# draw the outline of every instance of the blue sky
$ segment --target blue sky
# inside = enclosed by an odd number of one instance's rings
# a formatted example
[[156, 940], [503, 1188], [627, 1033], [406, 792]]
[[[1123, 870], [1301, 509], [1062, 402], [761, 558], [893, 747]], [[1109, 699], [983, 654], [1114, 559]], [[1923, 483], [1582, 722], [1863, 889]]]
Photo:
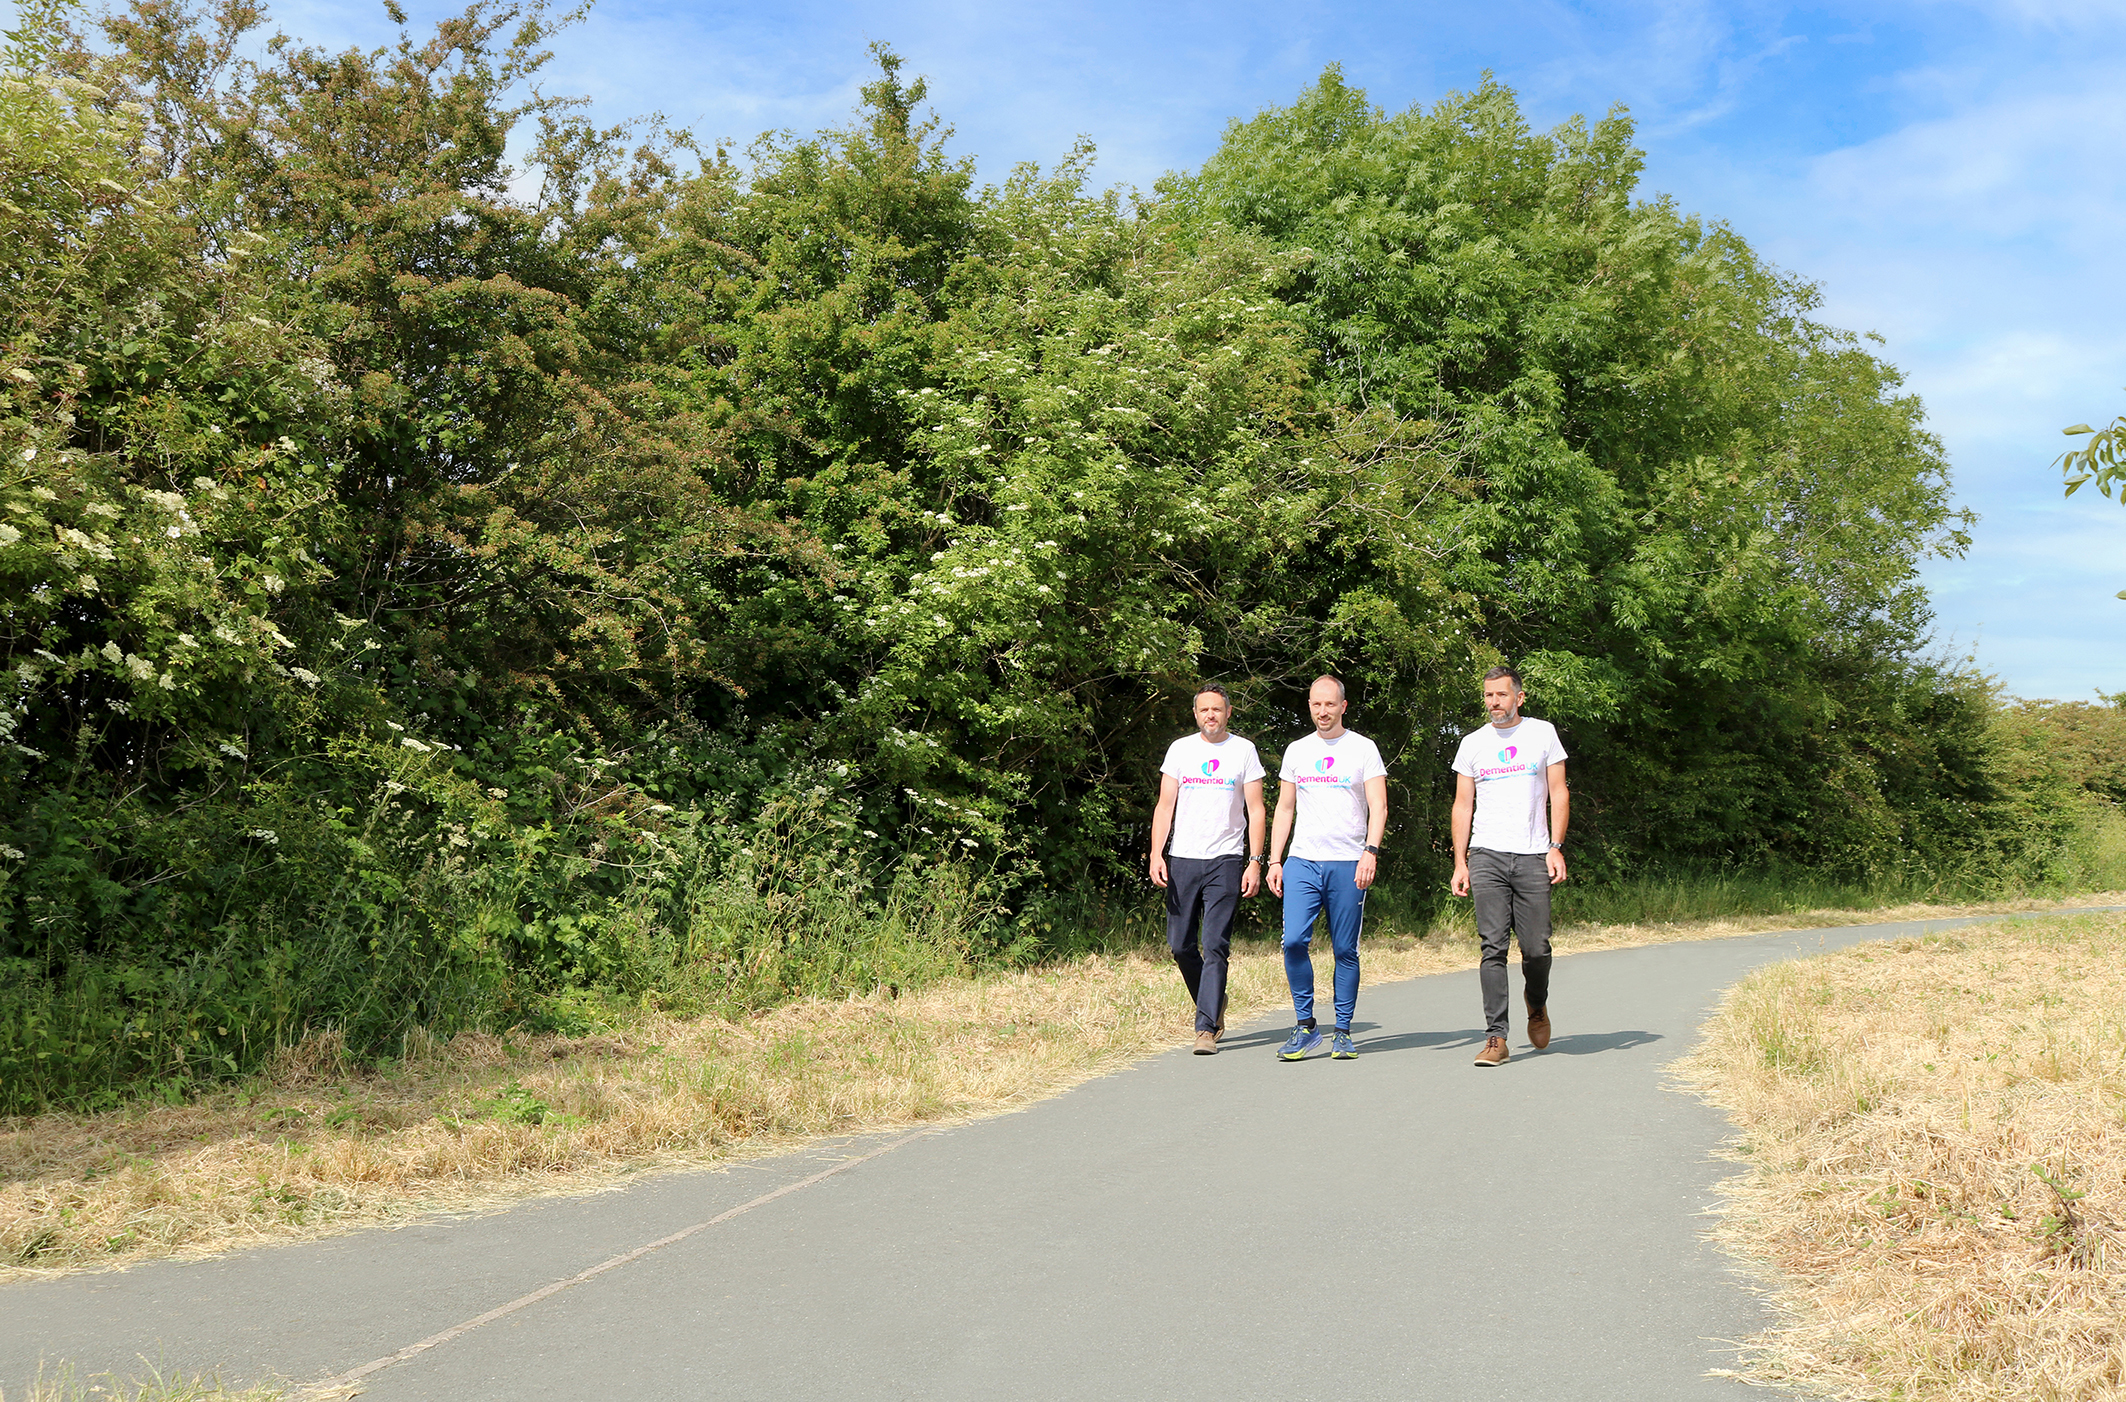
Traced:
[[[1649, 157], [1644, 189], [1736, 226], [1769, 260], [1822, 284], [1826, 321], [1881, 336], [1948, 447], [1960, 500], [1982, 515], [1970, 557], [1928, 566], [1943, 649], [1970, 656], [2018, 695], [2081, 698], [2126, 687], [2126, 510], [2088, 492], [2064, 502], [2049, 462], [2064, 444], [2062, 425], [2126, 413], [2126, 98], [2116, 61], [2126, 46], [2126, 0], [1978, 0], [1816, 7], [1770, 3], [1546, 3], [1542, 0], [1406, 5], [1308, 0], [1050, 5], [804, 1], [780, 5], [601, 0], [585, 24], [559, 39], [550, 87], [585, 94], [613, 118], [657, 109], [702, 137], [747, 141], [765, 129], [834, 126], [848, 117], [868, 70], [867, 41], [889, 41], [930, 84], [931, 99], [988, 180], [1022, 160], [1053, 163], [1082, 132], [1098, 143], [1105, 181], [1139, 185], [1205, 158], [1228, 120], [1289, 99], [1331, 61], [1391, 111], [1473, 85], [1487, 68], [1517, 91], [1537, 124], [1628, 106]], [[292, 35], [332, 46], [390, 38], [380, 1], [295, 0], [275, 12]], [[418, 24], [449, 7], [407, 4]]]

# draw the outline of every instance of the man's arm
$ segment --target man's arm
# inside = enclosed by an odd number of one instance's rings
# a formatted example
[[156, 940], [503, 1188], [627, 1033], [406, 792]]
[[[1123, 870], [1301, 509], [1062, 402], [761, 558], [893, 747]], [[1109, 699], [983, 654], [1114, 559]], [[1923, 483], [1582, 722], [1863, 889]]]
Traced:
[[1262, 867], [1254, 858], [1262, 855], [1265, 832], [1265, 805], [1262, 779], [1247, 782], [1244, 787], [1247, 821], [1246, 853], [1248, 858], [1242, 876], [1241, 891], [1243, 898], [1252, 898], [1258, 894], [1262, 885]]
[[1178, 780], [1172, 775], [1161, 773], [1160, 790], [1152, 821], [1149, 873], [1154, 885], [1163, 889], [1168, 883], [1168, 872], [1165, 851], [1168, 841], [1179, 790]]
[[[1368, 827], [1367, 846], [1379, 847], [1384, 839], [1387, 814], [1387, 783], [1384, 775], [1375, 775], [1365, 781], [1364, 792], [1368, 813]], [[1357, 863], [1354, 878], [1357, 889], [1363, 891], [1369, 888], [1377, 876], [1377, 858], [1372, 851], [1362, 853]]]
[[1570, 801], [1564, 763], [1560, 761], [1548, 766], [1547, 773], [1551, 846], [1546, 855], [1546, 864], [1551, 884], [1555, 885], [1567, 879], [1567, 868], [1563, 853], [1558, 844], [1562, 844], [1568, 828]]
[[1290, 836], [1296, 811], [1297, 785], [1288, 780], [1280, 783], [1279, 795], [1268, 852], [1267, 880], [1271, 892], [1281, 898], [1283, 894], [1281, 855]]
[[1451, 812], [1451, 833], [1454, 861], [1451, 889], [1455, 896], [1468, 896], [1470, 888], [1468, 856], [1474, 806], [1475, 780], [1471, 775], [1457, 774], [1456, 793]]

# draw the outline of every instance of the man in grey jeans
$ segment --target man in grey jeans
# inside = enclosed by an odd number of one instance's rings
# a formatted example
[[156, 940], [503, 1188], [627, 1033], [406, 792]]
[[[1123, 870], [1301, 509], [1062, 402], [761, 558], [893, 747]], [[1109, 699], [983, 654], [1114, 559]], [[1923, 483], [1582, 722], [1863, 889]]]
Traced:
[[1562, 742], [1551, 723], [1519, 714], [1525, 696], [1516, 669], [1500, 666], [1486, 672], [1481, 693], [1490, 723], [1464, 736], [1453, 765], [1458, 780], [1452, 815], [1454, 895], [1473, 896], [1481, 950], [1480, 980], [1487, 1024], [1487, 1042], [1474, 1061], [1477, 1067], [1496, 1067], [1508, 1061], [1508, 941], [1511, 934], [1520, 940], [1529, 1043], [1539, 1051], [1549, 1044], [1551, 1029], [1547, 1008], [1551, 959], [1551, 887], [1568, 877], [1561, 844], [1570, 818]]

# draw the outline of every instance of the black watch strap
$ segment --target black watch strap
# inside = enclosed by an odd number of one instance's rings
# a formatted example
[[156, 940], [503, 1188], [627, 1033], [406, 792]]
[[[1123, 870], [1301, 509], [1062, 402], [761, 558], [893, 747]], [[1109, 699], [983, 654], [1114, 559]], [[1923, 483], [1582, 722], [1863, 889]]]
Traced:
[[1384, 854], [1381, 847], [1369, 844], [1362, 849], [1366, 852], [1378, 856]]

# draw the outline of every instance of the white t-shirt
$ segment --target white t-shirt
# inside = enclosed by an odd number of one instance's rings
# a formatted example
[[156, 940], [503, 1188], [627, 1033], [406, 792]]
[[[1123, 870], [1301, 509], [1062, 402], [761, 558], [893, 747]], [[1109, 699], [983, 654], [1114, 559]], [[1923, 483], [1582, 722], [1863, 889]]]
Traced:
[[1175, 740], [1169, 747], [1159, 772], [1175, 777], [1179, 786], [1167, 855], [1192, 859], [1245, 855], [1246, 814], [1245, 784], [1263, 779], [1265, 772], [1253, 743], [1230, 733], [1224, 741], [1214, 746], [1197, 733]]
[[1326, 740], [1316, 732], [1294, 742], [1285, 750], [1279, 778], [1296, 786], [1294, 831], [1289, 851], [1291, 857], [1317, 861], [1349, 861], [1362, 856], [1368, 833], [1365, 781], [1386, 773], [1380, 753], [1371, 740], [1348, 730], [1334, 740]]
[[1505, 730], [1487, 724], [1463, 736], [1452, 769], [1475, 780], [1475, 806], [1469, 844], [1472, 849], [1524, 854], [1548, 852], [1549, 842], [1547, 768], [1568, 758], [1555, 728], [1548, 722], [1523, 715], [1515, 726]]

